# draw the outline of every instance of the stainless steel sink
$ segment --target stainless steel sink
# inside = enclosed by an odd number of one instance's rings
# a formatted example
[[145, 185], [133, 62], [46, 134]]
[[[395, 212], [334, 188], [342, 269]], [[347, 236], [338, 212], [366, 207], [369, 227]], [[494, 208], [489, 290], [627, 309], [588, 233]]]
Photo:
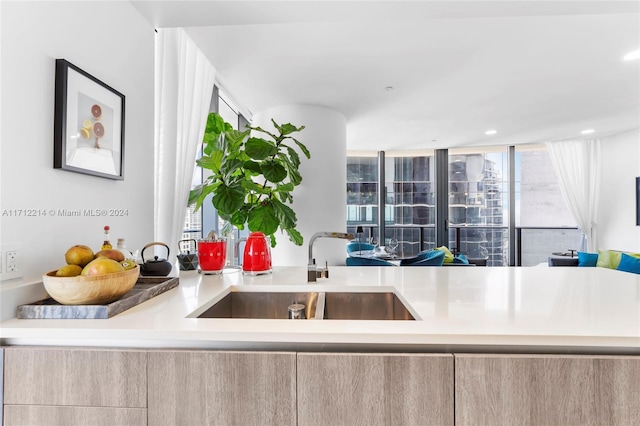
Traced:
[[200, 314], [192, 315], [197, 318], [238, 318], [261, 319], [289, 319], [289, 306], [296, 304], [305, 304], [305, 319], [326, 320], [415, 320], [414, 316], [401, 300], [392, 292], [271, 292], [231, 291], [227, 295]]
[[372, 292], [368, 293], [352, 292], [325, 292], [324, 295], [324, 319], [345, 320], [414, 320], [414, 317], [400, 299], [393, 292]]

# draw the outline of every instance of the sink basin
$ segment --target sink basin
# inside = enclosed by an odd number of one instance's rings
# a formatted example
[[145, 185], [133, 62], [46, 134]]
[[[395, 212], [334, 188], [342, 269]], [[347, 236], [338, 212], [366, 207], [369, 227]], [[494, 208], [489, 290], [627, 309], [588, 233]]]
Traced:
[[314, 292], [240, 292], [232, 291], [223, 298], [197, 317], [198, 318], [240, 318], [263, 319], [288, 319], [288, 307], [293, 304], [302, 304], [306, 306], [305, 314], [307, 318], [314, 318], [316, 313], [315, 311], [318, 293]]
[[293, 304], [300, 304], [305, 305], [305, 319], [328, 320], [415, 320], [414, 316], [402, 301], [392, 292], [275, 292], [231, 291], [220, 300], [199, 314], [190, 315], [197, 318], [234, 318], [257, 319], [289, 319], [289, 306]]
[[345, 320], [414, 320], [414, 317], [399, 298], [393, 292], [372, 292], [368, 293], [352, 292], [325, 292], [324, 319]]

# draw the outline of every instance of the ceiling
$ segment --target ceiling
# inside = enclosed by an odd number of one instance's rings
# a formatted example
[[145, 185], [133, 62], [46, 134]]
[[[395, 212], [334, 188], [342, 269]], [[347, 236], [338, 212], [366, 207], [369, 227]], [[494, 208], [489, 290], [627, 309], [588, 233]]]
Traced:
[[[535, 143], [557, 140], [607, 137], [640, 126], [640, 60], [622, 61], [624, 54], [640, 49], [640, 2], [634, 1], [236, 1], [131, 1], [156, 28], [183, 27], [216, 68], [219, 85], [249, 114], [273, 106], [291, 104], [319, 105], [341, 112], [347, 119], [347, 150], [409, 150], [466, 146]], [[596, 130], [588, 136], [580, 134], [585, 128]], [[492, 136], [484, 134], [490, 128], [498, 131]]]

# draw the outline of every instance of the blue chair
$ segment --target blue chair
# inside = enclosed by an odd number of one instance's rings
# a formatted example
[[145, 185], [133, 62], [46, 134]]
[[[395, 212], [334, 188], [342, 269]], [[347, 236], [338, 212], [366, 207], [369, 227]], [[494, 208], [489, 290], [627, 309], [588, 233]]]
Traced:
[[346, 260], [346, 265], [349, 266], [396, 266], [392, 263], [381, 259], [366, 257], [349, 256]]
[[349, 242], [346, 247], [347, 253], [351, 255], [352, 253], [357, 252], [367, 251], [370, 252], [374, 250], [375, 250], [375, 246], [373, 244], [367, 243], [353, 242]]
[[427, 250], [419, 253], [416, 257], [412, 258], [402, 259], [400, 262], [400, 266], [442, 266], [444, 262], [445, 252], [440, 250]]

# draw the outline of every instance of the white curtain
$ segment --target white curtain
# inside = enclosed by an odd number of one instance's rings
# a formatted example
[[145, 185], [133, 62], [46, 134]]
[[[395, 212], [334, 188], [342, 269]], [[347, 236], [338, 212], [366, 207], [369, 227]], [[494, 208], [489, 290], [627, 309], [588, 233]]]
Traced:
[[[215, 69], [182, 28], [157, 29], [155, 55], [155, 151], [154, 155], [155, 167], [154, 198], [154, 241], [166, 243], [170, 248], [170, 262], [174, 263], [185, 222], [185, 216], [189, 192], [192, 185], [196, 154], [199, 145], [202, 141], [214, 86]], [[166, 250], [162, 248], [156, 250], [160, 255], [166, 256]]]
[[583, 235], [580, 251], [597, 252], [597, 238], [596, 217], [599, 192], [600, 156], [600, 140], [577, 140], [574, 141], [548, 142], [546, 145], [551, 158], [554, 169], [558, 179], [562, 195]]

